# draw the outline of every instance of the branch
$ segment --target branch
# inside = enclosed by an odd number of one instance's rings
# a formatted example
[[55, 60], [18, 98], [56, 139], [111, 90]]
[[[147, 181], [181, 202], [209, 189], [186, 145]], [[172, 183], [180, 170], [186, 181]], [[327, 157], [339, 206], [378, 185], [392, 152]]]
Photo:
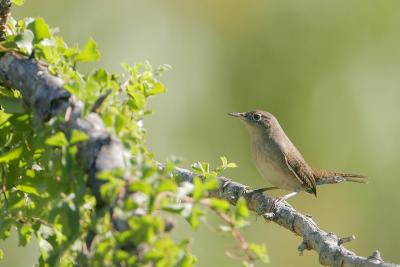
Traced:
[[[304, 215], [285, 202], [274, 203], [274, 199], [262, 193], [253, 191], [246, 186], [224, 177], [219, 177], [220, 183], [219, 188], [211, 193], [212, 196], [229, 201], [233, 206], [241, 196], [246, 199], [249, 209], [265, 219], [268, 222], [272, 221], [303, 238], [302, 242], [298, 248], [301, 255], [304, 250], [315, 250], [319, 255], [319, 260], [320, 264], [328, 266], [340, 266], [344, 267], [357, 266], [362, 266], [375, 267], [379, 266], [386, 267], [400, 266], [396, 264], [386, 263], [382, 260], [379, 251], [374, 251], [371, 256], [367, 258], [356, 255], [355, 253], [343, 247], [342, 244], [354, 240], [354, 236], [339, 238], [333, 233], [328, 233], [320, 229], [310, 216]], [[176, 168], [176, 174], [181, 181], [191, 182], [194, 177], [198, 175], [188, 170], [180, 168]], [[318, 185], [326, 184], [339, 183], [345, 181], [345, 179], [333, 178], [326, 181], [319, 180]], [[161, 168], [163, 164], [158, 164]]]
[[[6, 53], [0, 60], [0, 81], [4, 86], [17, 89], [21, 92], [24, 102], [30, 107], [37, 123], [42, 123], [55, 115], [65, 113], [65, 131], [67, 135], [71, 133], [72, 129], [78, 129], [84, 132], [89, 136], [89, 140], [79, 148], [78, 156], [89, 176], [89, 185], [98, 199], [100, 195], [100, 188], [102, 183], [95, 176], [100, 171], [118, 169], [128, 169], [128, 166], [124, 166], [125, 158], [129, 154], [125, 152], [123, 146], [119, 140], [107, 132], [100, 117], [95, 113], [91, 113], [85, 118], [81, 117], [83, 104], [63, 89], [64, 82], [59, 78], [50, 74], [46, 68], [33, 59], [12, 53]], [[339, 266], [375, 266], [400, 266], [395, 264], [385, 263], [380, 256], [379, 251], [375, 251], [369, 258], [359, 256], [343, 247], [343, 243], [353, 240], [353, 237], [338, 238], [335, 234], [322, 231], [311, 218], [296, 211], [293, 207], [286, 203], [273, 204], [273, 199], [261, 193], [254, 192], [246, 186], [224, 177], [219, 177], [220, 183], [219, 188], [210, 194], [215, 197], [227, 200], [234, 206], [241, 196], [247, 200], [248, 208], [268, 221], [272, 221], [282, 226], [303, 238], [303, 240], [298, 249], [301, 253], [305, 250], [315, 250], [319, 255], [319, 261], [322, 265]], [[176, 175], [183, 181], [190, 182], [197, 175], [186, 169], [176, 168]], [[335, 177], [329, 180], [325, 180], [324, 183], [338, 183], [346, 180]], [[124, 227], [125, 224], [116, 222], [116, 226]], [[159, 162], [159, 168], [164, 167]]]
[[47, 69], [34, 59], [30, 59], [25, 56], [13, 53], [6, 53], [0, 60], [0, 82], [5, 86], [9, 88], [15, 88], [21, 92], [24, 103], [30, 108], [35, 120], [36, 124], [40, 126], [45, 122], [56, 115], [65, 113], [65, 122], [63, 126], [63, 130], [66, 136], [70, 136], [73, 129], [87, 133], [89, 140], [79, 146], [78, 160], [89, 175], [88, 185], [92, 188], [97, 199], [98, 203], [102, 203], [100, 196], [100, 187], [103, 182], [96, 177], [96, 174], [103, 171], [117, 169], [127, 169], [125, 157], [129, 154], [124, 153], [124, 149], [122, 143], [116, 138], [107, 132], [102, 120], [98, 114], [94, 112], [89, 113], [86, 118], [82, 118], [83, 103], [79, 101], [63, 88], [64, 84], [63, 80], [50, 74]]

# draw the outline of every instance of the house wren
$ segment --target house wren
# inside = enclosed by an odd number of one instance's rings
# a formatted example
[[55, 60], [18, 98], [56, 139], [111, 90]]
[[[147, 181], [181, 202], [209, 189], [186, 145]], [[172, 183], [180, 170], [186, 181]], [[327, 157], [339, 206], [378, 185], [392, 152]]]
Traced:
[[365, 176], [345, 173], [317, 170], [309, 166], [301, 154], [287, 136], [276, 118], [270, 113], [259, 110], [241, 113], [229, 113], [229, 115], [237, 117], [244, 123], [250, 134], [252, 141], [252, 154], [257, 168], [261, 175], [269, 181], [275, 187], [263, 188], [258, 190], [264, 191], [279, 188], [293, 192], [280, 198], [280, 200], [286, 200], [301, 191], [304, 190], [317, 196], [316, 183], [319, 179], [329, 178], [336, 176], [342, 177], [349, 181], [364, 183], [366, 182]]

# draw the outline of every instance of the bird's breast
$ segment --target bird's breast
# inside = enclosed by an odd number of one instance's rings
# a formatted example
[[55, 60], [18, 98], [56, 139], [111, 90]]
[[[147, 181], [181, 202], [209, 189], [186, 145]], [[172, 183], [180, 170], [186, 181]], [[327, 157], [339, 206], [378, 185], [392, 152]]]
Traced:
[[266, 179], [273, 185], [279, 188], [292, 191], [296, 190], [302, 187], [300, 183], [287, 167], [283, 153], [278, 148], [271, 145], [264, 141], [260, 141], [254, 140], [252, 147], [252, 152], [256, 167], [262, 176]]

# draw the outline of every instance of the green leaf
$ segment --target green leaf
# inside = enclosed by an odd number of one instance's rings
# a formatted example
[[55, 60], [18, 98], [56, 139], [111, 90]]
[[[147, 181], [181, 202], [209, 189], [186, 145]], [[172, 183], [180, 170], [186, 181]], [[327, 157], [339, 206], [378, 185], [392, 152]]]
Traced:
[[201, 174], [202, 175], [206, 175], [204, 174], [209, 173], [210, 169], [209, 164], [205, 162], [197, 162], [195, 163], [191, 166], [193, 170], [197, 173]]
[[59, 132], [54, 135], [46, 139], [45, 143], [47, 144], [45, 145], [60, 147], [64, 147], [68, 145], [68, 142], [63, 132]]
[[104, 69], [100, 69], [96, 70], [94, 74], [92, 76], [95, 81], [99, 83], [103, 83], [107, 82], [108, 76], [108, 74], [106, 70]]
[[191, 213], [188, 219], [189, 222], [193, 229], [197, 229], [200, 223], [200, 217], [202, 217], [204, 213], [203, 212], [200, 208], [196, 206], [193, 206]]
[[37, 48], [36, 54], [41, 57], [43, 57], [45, 61], [47, 61], [50, 65], [55, 64], [60, 60], [60, 56], [57, 50], [53, 47], [52, 48], [51, 43], [47, 43], [43, 42], [41, 43], [36, 45], [36, 50]]
[[7, 163], [11, 161], [19, 158], [23, 150], [20, 146], [19, 148], [13, 150], [6, 153], [1, 156], [0, 157], [0, 163]]
[[97, 44], [95, 42], [91, 37], [77, 56], [76, 59], [76, 61], [85, 62], [95, 61], [99, 59], [101, 55], [97, 48]]
[[35, 172], [33, 170], [29, 169], [27, 170], [26, 170], [25, 174], [27, 177], [34, 178], [35, 176]]
[[33, 46], [32, 43], [34, 39], [34, 35], [31, 30], [26, 30], [16, 36], [14, 41], [18, 48], [25, 50], [26, 53], [30, 54], [32, 51]]
[[216, 168], [215, 171], [219, 173], [223, 171], [228, 168], [234, 168], [238, 166], [234, 163], [228, 163], [228, 161], [226, 157], [225, 156], [221, 156], [223, 157], [220, 157], [222, 164], [222, 165]]
[[64, 90], [65, 89], [69, 92], [73, 94], [79, 96], [80, 94], [81, 89], [82, 91], [82, 84], [77, 82], [72, 82], [67, 84], [64, 86]]
[[197, 260], [198, 259], [189, 253], [187, 251], [177, 264], [176, 267], [191, 267], [196, 265]]
[[2, 125], [5, 124], [12, 115], [4, 112], [3, 110], [0, 110], [0, 127], [4, 126]]
[[62, 231], [66, 236], [68, 239], [72, 240], [76, 238], [79, 232], [80, 225], [79, 222], [80, 217], [79, 216], [79, 210], [75, 208], [76, 207], [70, 205], [64, 204], [62, 209], [60, 222], [62, 225]]
[[163, 210], [171, 213], [175, 213], [179, 214], [183, 211], [185, 207], [183, 205], [179, 204], [167, 204], [169, 205], [164, 205], [162, 208]]
[[24, 0], [12, 0], [12, 3], [18, 6], [22, 6], [24, 4]]
[[19, 241], [19, 246], [26, 246], [29, 242], [31, 240], [32, 228], [26, 224], [21, 224], [23, 225], [18, 227]]
[[133, 67], [131, 67], [131, 65], [127, 63], [122, 63], [120, 64], [123, 69], [127, 72], [131, 73], [131, 74], [135, 73], [133, 71]]
[[152, 88], [148, 91], [147, 90], [147, 94], [148, 96], [160, 94], [165, 92], [166, 91], [165, 87], [162, 83], [158, 82], [154, 84]]
[[220, 183], [215, 172], [212, 172], [205, 175], [205, 180], [203, 184], [205, 190], [211, 190], [216, 189], [219, 185]]
[[10, 229], [14, 222], [14, 220], [9, 218], [5, 219], [0, 220], [0, 238], [4, 240], [5, 239], [9, 237], [10, 233]]
[[37, 43], [38, 43], [44, 39], [50, 39], [51, 37], [51, 35], [49, 27], [46, 23], [43, 18], [39, 17], [27, 26], [27, 29], [31, 30], [34, 36], [33, 42], [36, 44]]
[[115, 127], [115, 131], [118, 135], [119, 134], [124, 125], [126, 120], [126, 116], [123, 115], [125, 114], [116, 114], [115, 119], [114, 125]]
[[238, 166], [234, 163], [228, 163], [227, 166], [227, 168], [235, 168]]
[[228, 162], [226, 157], [225, 156], [221, 156], [223, 157], [220, 157], [221, 163], [222, 161], [222, 166], [226, 166]]
[[160, 183], [159, 187], [158, 188], [158, 192], [170, 191], [171, 192], [176, 192], [177, 188], [177, 186], [175, 182], [170, 179], [163, 179]]
[[145, 106], [146, 100], [145, 96], [140, 92], [130, 92], [129, 94], [130, 98], [131, 102], [130, 100], [131, 105], [134, 109], [139, 110], [143, 108]]
[[268, 263], [269, 262], [269, 258], [267, 253], [267, 249], [265, 245], [263, 244], [259, 245], [259, 244], [250, 243], [249, 246], [249, 248], [257, 257], [259, 259], [264, 263]]
[[114, 176], [112, 171], [110, 170], [104, 170], [106, 171], [102, 171], [98, 173], [97, 174], [97, 178], [101, 180], [105, 180], [106, 181], [114, 179]]
[[29, 186], [31, 185], [18, 185], [14, 188], [16, 188], [16, 190], [18, 190], [28, 194], [37, 195], [35, 196], [40, 196], [40, 194], [35, 187]]
[[122, 250], [118, 250], [116, 253], [116, 260], [120, 262], [128, 259], [130, 255], [128, 252]]
[[239, 218], [247, 218], [249, 215], [249, 211], [247, 207], [246, 200], [243, 198], [239, 198], [236, 205], [236, 212]]
[[213, 198], [211, 198], [210, 201], [211, 207], [219, 211], [228, 211], [230, 209], [230, 205], [227, 201], [219, 199]]
[[24, 108], [22, 99], [10, 97], [2, 96], [0, 98], [0, 106], [2, 106], [5, 112], [8, 113], [14, 114], [17, 113], [25, 113], [25, 108]]
[[198, 177], [194, 177], [193, 182], [194, 187], [193, 194], [193, 199], [197, 201], [198, 200], [202, 197], [204, 192], [203, 188], [203, 184], [200, 178]]
[[130, 184], [129, 189], [135, 192], [141, 192], [146, 194], [150, 194], [151, 193], [153, 189], [151, 185], [150, 184], [143, 181], [136, 181]]
[[78, 143], [78, 142], [82, 142], [88, 140], [89, 138], [87, 134], [81, 131], [74, 129], [73, 128], [70, 140], [70, 142], [72, 145]]

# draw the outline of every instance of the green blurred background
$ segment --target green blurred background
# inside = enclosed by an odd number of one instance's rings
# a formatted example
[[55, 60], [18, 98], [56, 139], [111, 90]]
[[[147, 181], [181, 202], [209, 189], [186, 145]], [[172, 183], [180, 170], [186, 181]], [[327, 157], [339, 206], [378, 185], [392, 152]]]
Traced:
[[[85, 71], [97, 66], [120, 72], [120, 62], [134, 63], [148, 60], [154, 65], [168, 63], [174, 68], [162, 78], [168, 88], [168, 93], [151, 100], [151, 107], [156, 113], [145, 122], [148, 130], [148, 144], [160, 161], [173, 154], [184, 159], [182, 166], [189, 167], [192, 161], [202, 160], [217, 164], [219, 156], [225, 155], [240, 167], [225, 174], [232, 178], [255, 188], [266, 185], [252, 164], [248, 136], [245, 127], [225, 113], [232, 111], [244, 111], [259, 108], [275, 113], [284, 128], [310, 164], [322, 168], [365, 174], [370, 177], [369, 185], [345, 184], [320, 187], [318, 199], [303, 193], [289, 201], [299, 211], [312, 215], [322, 229], [334, 232], [340, 236], [356, 235], [357, 239], [345, 246], [366, 257], [378, 248], [385, 260], [400, 263], [400, 231], [399, 195], [400, 107], [400, 1], [351, 0], [331, 1], [270, 1], [250, 0], [246, 1], [214, 0], [193, 1], [177, 0], [166, 1], [114, 0], [27, 0], [23, 7], [13, 9], [14, 16], [21, 18], [27, 16], [43, 16], [52, 27], [58, 26], [63, 37], [71, 44], [83, 45], [90, 36], [97, 40], [103, 58], [98, 62], [80, 67]], [[270, 266], [316, 266], [319, 258], [314, 252], [306, 252], [301, 258], [296, 251], [301, 239], [283, 228], [251, 217], [252, 225], [243, 231], [249, 240], [266, 243], [271, 261]], [[199, 258], [198, 266], [240, 266], [239, 262], [224, 256], [224, 250], [237, 244], [206, 225], [193, 233], [185, 222], [180, 222], [176, 231], [177, 239], [191, 234], [194, 252]], [[0, 266], [31, 266], [38, 254], [34, 241], [29, 248], [17, 248], [15, 239], [0, 244], [6, 255]], [[217, 225], [218, 221], [211, 217], [208, 224]]]

